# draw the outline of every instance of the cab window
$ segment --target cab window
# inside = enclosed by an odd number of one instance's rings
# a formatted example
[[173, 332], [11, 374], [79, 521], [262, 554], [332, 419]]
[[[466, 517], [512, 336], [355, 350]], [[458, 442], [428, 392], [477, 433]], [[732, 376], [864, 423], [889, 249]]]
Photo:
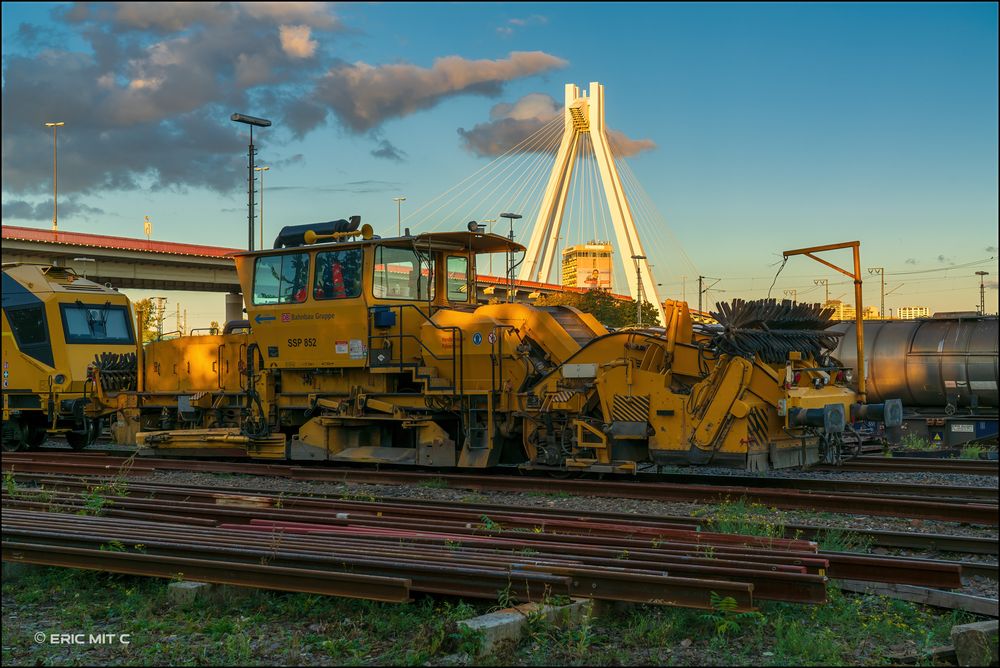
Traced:
[[11, 308], [5, 308], [5, 312], [18, 345], [22, 347], [37, 344], [44, 344], [48, 342], [46, 322], [43, 305], [34, 305], [25, 307]]
[[255, 265], [253, 292], [253, 303], [257, 305], [297, 303], [306, 301], [309, 260], [309, 255], [305, 253], [294, 253], [256, 258]]
[[449, 256], [447, 260], [447, 299], [450, 301], [457, 301], [464, 302], [468, 301], [468, 257]]
[[133, 337], [130, 316], [123, 306], [97, 305], [77, 303], [60, 305], [66, 343], [88, 343], [129, 344], [133, 343]]
[[434, 263], [432, 259], [422, 256], [410, 249], [378, 246], [375, 252], [373, 283], [373, 294], [374, 298], [428, 301], [434, 298]]
[[316, 254], [316, 267], [313, 288], [313, 298], [319, 300], [353, 298], [359, 297], [361, 293], [362, 263], [362, 250], [358, 248], [320, 252]]

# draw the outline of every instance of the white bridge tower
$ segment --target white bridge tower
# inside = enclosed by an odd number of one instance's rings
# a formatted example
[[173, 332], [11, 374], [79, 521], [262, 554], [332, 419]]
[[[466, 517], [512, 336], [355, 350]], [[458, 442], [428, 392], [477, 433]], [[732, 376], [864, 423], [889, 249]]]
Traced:
[[616, 167], [606, 131], [604, 107], [604, 86], [597, 82], [591, 82], [589, 96], [572, 83], [565, 86], [565, 127], [555, 161], [519, 274], [519, 280], [549, 282], [557, 250], [566, 202], [580, 145], [580, 136], [585, 133], [589, 134], [606, 200], [608, 204], [617, 242], [617, 251], [621, 257], [630, 295], [636, 299], [640, 297], [654, 305], [663, 324], [664, 316], [658, 292], [646, 259], [632, 260], [633, 256], [645, 256], [635, 223]]

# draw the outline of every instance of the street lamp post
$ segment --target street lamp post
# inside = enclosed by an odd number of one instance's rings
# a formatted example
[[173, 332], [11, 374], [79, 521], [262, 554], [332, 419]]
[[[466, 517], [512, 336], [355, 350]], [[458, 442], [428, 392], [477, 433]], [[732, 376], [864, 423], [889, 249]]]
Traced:
[[[509, 248], [507, 256], [506, 269], [508, 284], [508, 302], [513, 302], [514, 284], [514, 255], [513, 244]], [[514, 220], [522, 219], [522, 215], [508, 212], [499, 214], [501, 218], [508, 219], [510, 225], [509, 230], [508, 239], [512, 242], [514, 241], [513, 224]]]
[[[484, 219], [480, 222], [485, 223], [489, 223], [489, 233], [493, 235], [493, 231], [492, 224], [498, 221], [497, 219]], [[491, 252], [489, 255], [489, 268], [490, 276], [493, 276], [492, 267], [492, 258], [493, 254]]]
[[248, 250], [253, 252], [253, 230], [255, 195], [254, 191], [255, 175], [254, 158], [256, 151], [253, 142], [253, 127], [268, 127], [272, 124], [270, 120], [250, 116], [238, 113], [231, 114], [232, 121], [246, 124], [250, 126], [250, 141], [248, 149]]
[[264, 247], [264, 173], [270, 169], [268, 165], [261, 167], [255, 167], [255, 171], [260, 172], [260, 247], [262, 251]]
[[980, 288], [980, 307], [979, 309], [980, 315], [985, 315], [985, 290], [984, 277], [990, 273], [982, 270], [974, 273], [979, 276], [981, 281]]
[[642, 307], [643, 297], [640, 261], [646, 260], [648, 258], [643, 255], [632, 255], [631, 257], [635, 262], [637, 277], [637, 326], [642, 327]]
[[785, 296], [791, 296], [793, 303], [797, 303], [797, 289], [790, 289], [782, 291]]
[[400, 196], [392, 199], [397, 203], [397, 236], [401, 236], [401, 202], [406, 200], [406, 196]]
[[57, 204], [57, 128], [65, 125], [65, 122], [46, 122], [44, 125], [53, 129], [53, 175], [54, 197], [53, 231], [58, 232]]

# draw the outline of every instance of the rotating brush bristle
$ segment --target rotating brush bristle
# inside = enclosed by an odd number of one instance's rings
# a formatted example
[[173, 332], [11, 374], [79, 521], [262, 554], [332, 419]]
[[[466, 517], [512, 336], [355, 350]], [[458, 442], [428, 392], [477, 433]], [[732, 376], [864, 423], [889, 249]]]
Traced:
[[799, 352], [806, 356], [818, 359], [836, 347], [837, 339], [842, 334], [825, 331], [830, 325], [834, 309], [824, 308], [818, 304], [803, 304], [785, 300], [766, 299], [749, 301], [736, 299], [729, 303], [716, 303], [717, 310], [710, 313], [724, 328], [712, 338], [712, 345], [721, 353], [746, 357], [759, 357], [765, 362], [779, 364], [787, 360], [789, 352]]

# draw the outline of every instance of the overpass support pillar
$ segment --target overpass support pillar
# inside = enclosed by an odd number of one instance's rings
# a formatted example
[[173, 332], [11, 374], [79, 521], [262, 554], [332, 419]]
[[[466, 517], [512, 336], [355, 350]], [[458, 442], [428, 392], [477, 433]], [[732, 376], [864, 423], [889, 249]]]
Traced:
[[245, 320], [243, 312], [243, 298], [241, 294], [237, 293], [228, 293], [225, 299], [225, 306], [226, 322], [234, 320]]

